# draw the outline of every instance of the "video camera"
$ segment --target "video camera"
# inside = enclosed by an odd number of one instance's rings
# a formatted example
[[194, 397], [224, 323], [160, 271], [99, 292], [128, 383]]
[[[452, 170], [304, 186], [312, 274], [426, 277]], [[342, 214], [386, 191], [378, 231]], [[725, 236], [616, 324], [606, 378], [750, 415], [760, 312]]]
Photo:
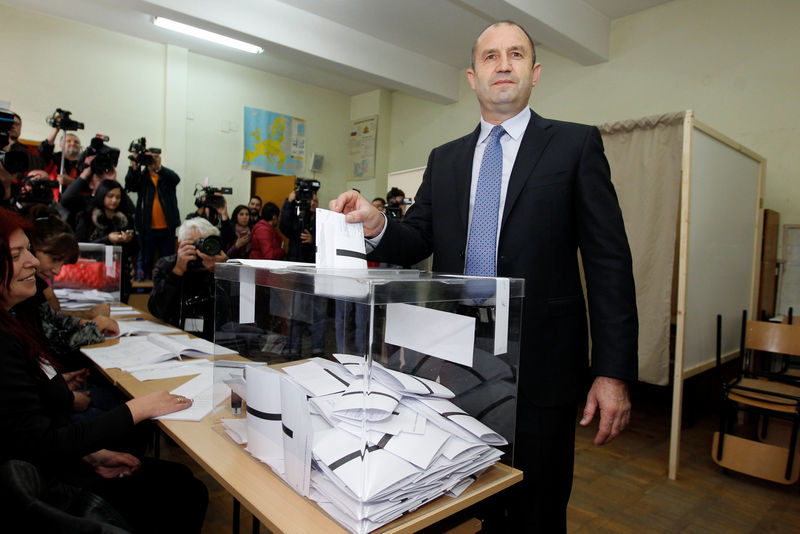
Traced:
[[386, 206], [386, 213], [389, 218], [396, 219], [402, 219], [404, 215], [402, 206], [412, 204], [412, 198], [404, 198], [399, 201], [395, 199], [389, 201]]
[[21, 181], [12, 188], [12, 197], [17, 204], [29, 204], [33, 203], [49, 205], [54, 203], [53, 189], [59, 188], [59, 182], [51, 180], [49, 177], [32, 178], [34, 177], [24, 177]]
[[214, 209], [221, 208], [224, 204], [224, 200], [220, 195], [232, 195], [232, 188], [228, 187], [223, 187], [219, 188], [208, 186], [203, 186], [197, 185], [195, 191], [196, 198], [195, 203], [196, 207], [201, 208], [206, 207]]
[[57, 108], [53, 114], [46, 118], [47, 125], [66, 131], [75, 131], [80, 129], [84, 129], [84, 123], [78, 122], [70, 118], [72, 112]]
[[314, 197], [315, 192], [319, 190], [321, 185], [319, 181], [305, 178], [297, 177], [295, 181], [295, 202], [297, 219], [302, 223], [300, 230], [307, 230], [311, 231], [311, 217], [312, 213], [311, 208], [311, 203]]
[[0, 108], [0, 164], [11, 174], [28, 171], [28, 155], [24, 152], [7, 152], [2, 149], [10, 143], [9, 132], [14, 123], [14, 115], [9, 109]]
[[[147, 147], [146, 137], [142, 137], [132, 141], [129, 146], [128, 150], [131, 154], [127, 157], [138, 166], [146, 166], [155, 163], [152, 154], [161, 154], [161, 148]], [[151, 154], [145, 154], [146, 152], [150, 152]], [[132, 154], [136, 153], [135, 158]]]
[[103, 174], [110, 171], [117, 166], [120, 153], [120, 149], [104, 144], [109, 141], [109, 137], [102, 134], [98, 134], [91, 139], [89, 146], [81, 154], [79, 158], [78, 165], [79, 172], [86, 168], [85, 159], [91, 156], [95, 156], [94, 160], [90, 163], [93, 174]]

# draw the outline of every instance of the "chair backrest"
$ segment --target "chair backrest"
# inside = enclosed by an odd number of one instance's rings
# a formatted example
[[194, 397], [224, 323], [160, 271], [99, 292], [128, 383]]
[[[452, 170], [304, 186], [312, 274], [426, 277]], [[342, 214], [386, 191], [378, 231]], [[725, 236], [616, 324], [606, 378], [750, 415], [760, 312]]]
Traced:
[[785, 324], [751, 320], [747, 322], [745, 341], [745, 349], [800, 356], [800, 328]]

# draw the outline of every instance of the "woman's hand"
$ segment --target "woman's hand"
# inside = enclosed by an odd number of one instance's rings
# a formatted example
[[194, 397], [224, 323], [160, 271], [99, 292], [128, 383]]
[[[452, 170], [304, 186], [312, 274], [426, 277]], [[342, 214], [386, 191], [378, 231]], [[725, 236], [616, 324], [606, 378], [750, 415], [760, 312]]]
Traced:
[[71, 372], [62, 373], [62, 376], [66, 383], [70, 391], [75, 391], [84, 387], [89, 373], [88, 369], [85, 368], [83, 369]]
[[147, 395], [129, 400], [126, 404], [131, 412], [134, 423], [135, 424], [145, 420], [164, 415], [185, 409], [192, 405], [192, 400], [182, 396], [172, 394], [165, 390], [161, 390]]
[[114, 320], [108, 317], [102, 316], [97, 316], [92, 319], [96, 324], [101, 333], [106, 336], [110, 337], [119, 335], [120, 332], [118, 323]]
[[236, 241], [235, 246], [237, 248], [241, 248], [247, 245], [251, 240], [251, 235], [250, 233], [246, 233], [238, 238]]
[[110, 317], [110, 303], [100, 303], [90, 308], [89, 312], [89, 316], [95, 318], [98, 316]]
[[94, 471], [102, 477], [107, 479], [116, 478], [123, 478], [129, 476], [141, 467], [141, 462], [137, 458], [130, 454], [103, 449], [82, 458], [93, 467]]
[[91, 396], [89, 391], [73, 391], [73, 404], [72, 409], [74, 413], [78, 413], [86, 411], [91, 403]]

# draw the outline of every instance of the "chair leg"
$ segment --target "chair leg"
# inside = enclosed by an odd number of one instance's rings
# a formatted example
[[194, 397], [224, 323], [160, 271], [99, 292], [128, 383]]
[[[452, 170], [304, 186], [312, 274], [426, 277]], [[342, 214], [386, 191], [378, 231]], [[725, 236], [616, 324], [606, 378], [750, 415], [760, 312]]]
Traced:
[[798, 426], [800, 426], [800, 421], [797, 417], [793, 421], [791, 437], [791, 440], [789, 448], [789, 456], [788, 458], [785, 476], [786, 480], [792, 479], [791, 478], [794, 458], [798, 433]]
[[240, 518], [240, 502], [235, 498], [233, 498], [233, 509], [232, 530], [232, 534], [239, 534]]
[[767, 436], [768, 425], [769, 421], [769, 416], [765, 415], [764, 415], [762, 420], [760, 440], [765, 440]]
[[720, 422], [718, 445], [717, 452], [717, 460], [721, 462], [723, 455], [723, 442], [726, 429], [727, 403], [724, 399], [721, 409]]

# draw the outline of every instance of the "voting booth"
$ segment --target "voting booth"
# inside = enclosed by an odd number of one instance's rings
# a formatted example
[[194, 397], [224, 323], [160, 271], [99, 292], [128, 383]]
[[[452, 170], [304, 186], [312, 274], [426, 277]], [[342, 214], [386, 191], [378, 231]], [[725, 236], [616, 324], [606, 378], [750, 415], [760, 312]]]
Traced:
[[217, 286], [215, 343], [249, 360], [215, 357], [214, 374], [215, 399], [223, 398], [214, 411], [220, 422], [217, 430], [240, 445], [238, 450], [252, 459], [254, 468], [270, 469], [301, 495], [313, 501], [350, 532], [368, 532], [393, 521], [402, 523], [411, 511], [437, 498], [444, 502], [478, 492], [483, 474], [497, 462], [512, 463], [519, 362], [520, 323], [524, 291], [522, 279], [451, 276], [411, 270], [363, 269], [321, 269], [308, 264], [246, 260], [241, 264], [219, 264], [215, 272]]

